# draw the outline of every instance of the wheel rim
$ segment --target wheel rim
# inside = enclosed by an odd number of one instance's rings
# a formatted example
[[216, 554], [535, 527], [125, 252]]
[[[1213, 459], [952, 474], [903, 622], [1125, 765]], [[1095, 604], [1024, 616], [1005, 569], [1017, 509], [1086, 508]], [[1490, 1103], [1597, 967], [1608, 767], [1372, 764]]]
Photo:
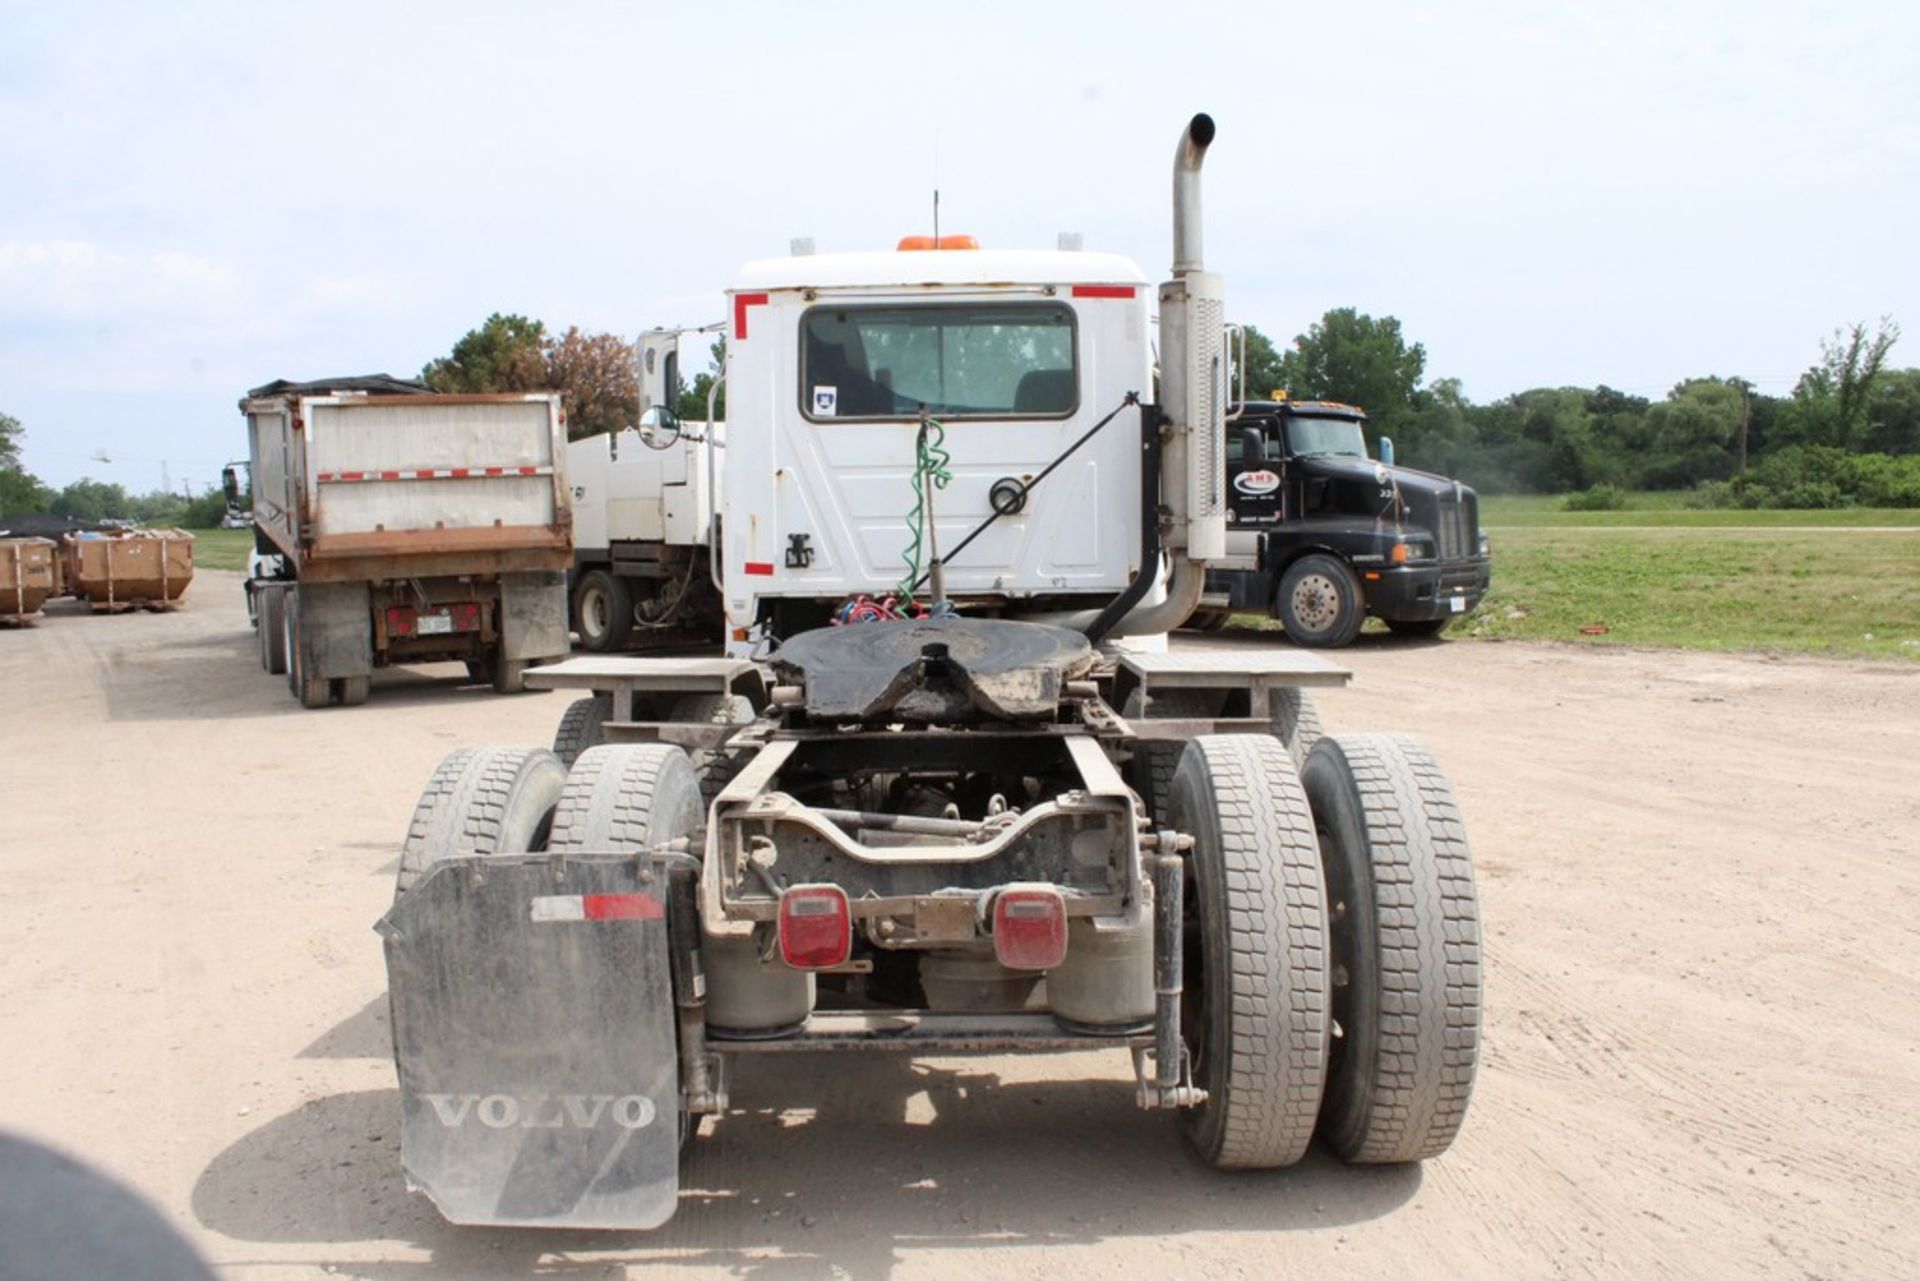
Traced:
[[582, 593], [581, 606], [581, 620], [583, 636], [590, 639], [597, 639], [606, 635], [609, 627], [609, 607], [605, 593], [590, 589]]
[[[1328, 867], [1326, 876], [1329, 976], [1329, 1012], [1335, 1032], [1329, 1043], [1328, 1066], [1329, 1080], [1337, 1079], [1338, 1071], [1346, 1057], [1351, 1036], [1358, 1026], [1353, 1014], [1354, 999], [1353, 978], [1355, 964], [1356, 932], [1351, 899], [1355, 891], [1343, 861], [1338, 869]], [[1337, 838], [1323, 823], [1315, 822], [1316, 834], [1323, 850], [1332, 849]]]
[[1192, 859], [1187, 859], [1183, 868], [1182, 883], [1182, 949], [1183, 987], [1181, 1003], [1182, 1040], [1189, 1057], [1193, 1081], [1204, 1084], [1210, 1063], [1208, 1052], [1208, 1016], [1206, 962], [1200, 904]]
[[1330, 577], [1321, 572], [1311, 572], [1302, 576], [1294, 585], [1291, 595], [1292, 612], [1302, 625], [1316, 632], [1330, 630], [1339, 620], [1341, 611], [1338, 587]]

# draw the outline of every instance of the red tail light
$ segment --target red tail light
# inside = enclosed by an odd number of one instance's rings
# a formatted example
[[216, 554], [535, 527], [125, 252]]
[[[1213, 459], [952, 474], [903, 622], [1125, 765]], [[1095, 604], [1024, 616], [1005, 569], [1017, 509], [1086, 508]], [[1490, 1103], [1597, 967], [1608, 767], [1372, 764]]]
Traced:
[[413, 609], [401, 606], [389, 607], [386, 613], [387, 631], [390, 636], [399, 637], [409, 637], [415, 634], [417, 627], [417, 616]]
[[851, 914], [847, 895], [841, 888], [831, 885], [804, 885], [791, 888], [783, 893], [779, 904], [778, 929], [782, 959], [789, 967], [806, 970], [830, 969], [845, 963], [851, 952]]
[[449, 612], [452, 617], [455, 630], [462, 631], [480, 631], [481, 621], [481, 606], [477, 603], [469, 602], [455, 604], [450, 607]]
[[1063, 962], [1067, 949], [1067, 925], [1064, 898], [1059, 889], [1051, 885], [1012, 885], [1003, 890], [994, 900], [993, 927], [996, 954], [1000, 964], [1010, 969], [1036, 971], [1053, 969]]

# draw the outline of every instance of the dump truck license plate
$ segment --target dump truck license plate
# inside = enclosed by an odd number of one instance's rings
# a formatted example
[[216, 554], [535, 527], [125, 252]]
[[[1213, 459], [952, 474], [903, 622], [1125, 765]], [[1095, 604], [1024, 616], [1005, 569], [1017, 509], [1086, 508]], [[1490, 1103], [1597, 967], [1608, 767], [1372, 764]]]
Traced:
[[422, 614], [418, 617], [417, 630], [419, 635], [438, 635], [451, 634], [454, 630], [454, 622], [450, 614], [440, 613], [436, 614]]
[[[1464, 596], [1457, 595], [1449, 598], [1448, 604], [1450, 612], [1458, 614], [1465, 612], [1466, 606]], [[428, 630], [424, 625], [426, 620], [423, 620], [423, 631]]]

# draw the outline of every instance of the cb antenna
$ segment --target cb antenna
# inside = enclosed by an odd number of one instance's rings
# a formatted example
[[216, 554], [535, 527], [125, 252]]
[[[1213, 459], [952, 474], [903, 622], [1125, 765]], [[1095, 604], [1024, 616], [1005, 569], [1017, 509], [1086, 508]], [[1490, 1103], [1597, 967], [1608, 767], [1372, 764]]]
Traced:
[[939, 190], [936, 186], [933, 191], [933, 231], [936, 250], [940, 247], [939, 236]]

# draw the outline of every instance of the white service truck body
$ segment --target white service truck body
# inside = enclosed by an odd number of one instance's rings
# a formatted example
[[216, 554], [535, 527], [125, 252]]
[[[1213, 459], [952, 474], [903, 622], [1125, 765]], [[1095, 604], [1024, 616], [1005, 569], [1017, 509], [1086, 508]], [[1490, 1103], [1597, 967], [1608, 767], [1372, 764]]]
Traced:
[[270, 384], [240, 403], [248, 424], [258, 567], [248, 586], [262, 630], [261, 658], [270, 671], [285, 670], [295, 694], [308, 706], [362, 701], [372, 669], [392, 663], [461, 660], [504, 690], [517, 688], [526, 665], [568, 653], [564, 576], [571, 545], [571, 516], [565, 478], [564, 416], [557, 393], [455, 396], [338, 391], [325, 384]]
[[720, 605], [712, 584], [709, 547], [724, 452], [717, 443], [725, 429], [715, 423], [673, 424], [670, 430], [630, 429], [588, 437], [567, 445], [567, 474], [576, 521], [570, 596], [572, 626], [586, 649], [596, 652], [665, 645], [712, 644], [720, 640]]

